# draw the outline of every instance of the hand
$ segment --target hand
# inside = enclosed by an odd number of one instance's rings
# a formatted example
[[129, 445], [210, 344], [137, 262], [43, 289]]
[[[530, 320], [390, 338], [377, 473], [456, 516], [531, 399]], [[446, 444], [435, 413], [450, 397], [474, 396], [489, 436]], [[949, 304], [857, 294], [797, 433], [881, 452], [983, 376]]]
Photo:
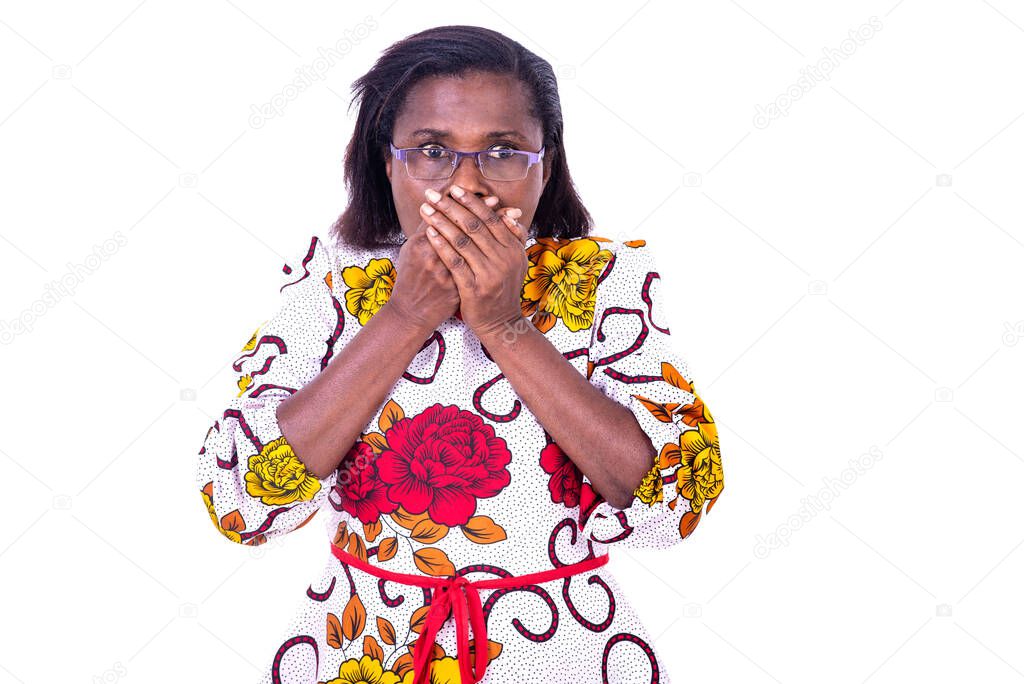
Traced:
[[396, 308], [402, 319], [426, 330], [434, 330], [457, 310], [460, 300], [458, 290], [450, 272], [438, 257], [436, 251], [430, 246], [425, 230], [428, 224], [422, 220], [415, 232], [402, 245], [399, 251], [396, 280], [386, 306]]
[[[479, 197], [456, 186], [451, 186], [449, 195], [439, 196], [432, 188], [426, 191], [427, 201], [420, 208], [421, 216], [428, 225], [428, 240], [452, 275], [458, 289], [462, 319], [481, 338], [500, 331], [522, 318], [521, 300], [523, 284], [529, 262], [524, 249], [528, 231], [514, 219], [522, 215], [518, 208], [503, 208], [498, 214]], [[431, 226], [439, 233], [434, 236], [429, 235]]]

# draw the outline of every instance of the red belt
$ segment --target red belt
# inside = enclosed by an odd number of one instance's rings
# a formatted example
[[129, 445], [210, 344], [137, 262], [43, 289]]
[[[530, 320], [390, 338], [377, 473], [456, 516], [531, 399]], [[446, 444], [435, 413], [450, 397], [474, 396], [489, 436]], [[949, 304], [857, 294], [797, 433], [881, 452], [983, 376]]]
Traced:
[[[592, 557], [579, 562], [525, 575], [470, 581], [462, 576], [431, 577], [390, 571], [367, 563], [332, 543], [331, 552], [340, 560], [379, 578], [431, 589], [431, 603], [422, 629], [414, 647], [413, 684], [428, 684], [432, 654], [437, 632], [445, 621], [451, 608], [455, 619], [459, 667], [462, 684], [474, 684], [483, 678], [488, 662], [488, 645], [485, 619], [477, 589], [498, 588], [515, 588], [570, 576], [594, 569], [607, 563], [609, 558], [607, 554]], [[471, 623], [475, 647], [475, 677], [470, 666], [468, 648], [469, 637], [468, 629]]]

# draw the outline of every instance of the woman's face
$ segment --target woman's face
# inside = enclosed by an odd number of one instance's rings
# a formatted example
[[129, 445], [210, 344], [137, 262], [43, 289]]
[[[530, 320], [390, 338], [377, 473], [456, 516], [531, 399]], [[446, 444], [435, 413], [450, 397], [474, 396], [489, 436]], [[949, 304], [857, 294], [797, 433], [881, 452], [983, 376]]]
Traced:
[[[543, 140], [541, 123], [526, 114], [529, 107], [528, 92], [522, 83], [514, 77], [481, 72], [469, 72], [463, 77], [428, 77], [413, 86], [396, 117], [392, 141], [397, 148], [438, 146], [464, 151], [473, 151], [491, 148], [539, 151]], [[497, 181], [484, 178], [475, 159], [463, 157], [451, 177], [443, 180], [417, 180], [408, 175], [404, 164], [388, 156], [385, 165], [402, 231], [409, 238], [421, 224], [420, 205], [427, 200], [423, 192], [430, 187], [445, 195], [453, 184], [480, 197], [495, 195], [500, 199], [494, 210], [503, 207], [517, 207], [523, 211], [518, 223], [531, 227], [536, 208], [550, 173], [547, 149], [542, 163], [531, 166], [525, 179], [514, 181]]]

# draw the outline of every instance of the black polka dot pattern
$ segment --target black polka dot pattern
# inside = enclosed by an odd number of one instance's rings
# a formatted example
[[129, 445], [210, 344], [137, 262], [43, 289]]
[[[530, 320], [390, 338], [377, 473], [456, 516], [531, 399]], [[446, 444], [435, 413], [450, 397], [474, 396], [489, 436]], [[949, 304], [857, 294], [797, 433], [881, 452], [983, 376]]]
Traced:
[[[208, 432], [199, 454], [196, 478], [215, 528], [232, 542], [253, 546], [300, 528], [318, 514], [330, 542], [382, 569], [416, 575], [460, 575], [472, 580], [538, 572], [607, 553], [614, 547], [664, 548], [685, 540], [723, 489], [720, 453], [713, 419], [694, 388], [687, 365], [674, 350], [663, 308], [659, 274], [649, 247], [641, 240], [622, 242], [596, 236], [561, 241], [532, 237], [525, 244], [531, 265], [524, 288], [524, 310], [569, 363], [607, 396], [630, 410], [658, 453], [629, 506], [622, 510], [607, 503], [522, 402], [469, 327], [455, 316], [442, 323], [415, 357], [337, 471], [320, 480], [310, 474], [282, 436], [276, 421], [276, 405], [316, 377], [387, 301], [397, 274], [399, 243], [365, 249], [313, 235], [305, 249], [284, 266], [279, 310], [256, 330], [235, 361], [239, 392]], [[670, 682], [650, 637], [607, 565], [573, 576], [514, 589], [481, 589], [491, 658], [482, 682]], [[365, 682], [409, 684], [413, 678], [411, 649], [430, 599], [425, 589], [380, 579], [339, 560], [325, 548], [326, 564], [271, 654], [260, 682]], [[454, 621], [449, 617], [437, 635], [431, 678], [435, 682], [459, 681]], [[570, 296], [585, 312], [558, 307], [565, 297], [540, 296], [553, 263], [583, 277]]]

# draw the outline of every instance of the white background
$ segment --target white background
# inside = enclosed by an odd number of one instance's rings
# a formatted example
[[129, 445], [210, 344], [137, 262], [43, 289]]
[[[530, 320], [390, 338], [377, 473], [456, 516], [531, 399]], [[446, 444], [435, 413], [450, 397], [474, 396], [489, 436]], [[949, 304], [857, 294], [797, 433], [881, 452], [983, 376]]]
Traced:
[[[255, 550], [229, 544], [214, 531], [194, 481], [194, 460], [207, 429], [237, 389], [229, 364], [256, 326], [276, 310], [280, 266], [326, 229], [345, 205], [340, 167], [356, 111], [347, 112], [350, 85], [393, 42], [432, 25], [467, 23], [501, 30], [551, 62], [559, 75], [570, 169], [601, 235], [654, 244], [673, 336], [719, 426], [726, 484], [722, 497], [691, 538], [661, 553], [615, 550], [612, 565], [650, 629], [675, 681], [807, 682], [1020, 681], [1024, 676], [1021, 627], [1024, 445], [1019, 387], [1024, 365], [1024, 213], [1020, 201], [1024, 139], [1024, 7], [1011, 1], [821, 3], [677, 2], [559, 3], [133, 1], [0, 3], [0, 305], [3, 499], [0, 533], [0, 682], [250, 682], [262, 671], [327, 550], [318, 523]], [[348, 35], [352, 49], [275, 117], [252, 126], [250, 108], [275, 100], [301, 69]], [[832, 54], [830, 77], [799, 88], [800, 72], [817, 67]], [[786, 114], [757, 120], [756, 112], [776, 102]], [[74, 289], [48, 300], [61, 278]]]

